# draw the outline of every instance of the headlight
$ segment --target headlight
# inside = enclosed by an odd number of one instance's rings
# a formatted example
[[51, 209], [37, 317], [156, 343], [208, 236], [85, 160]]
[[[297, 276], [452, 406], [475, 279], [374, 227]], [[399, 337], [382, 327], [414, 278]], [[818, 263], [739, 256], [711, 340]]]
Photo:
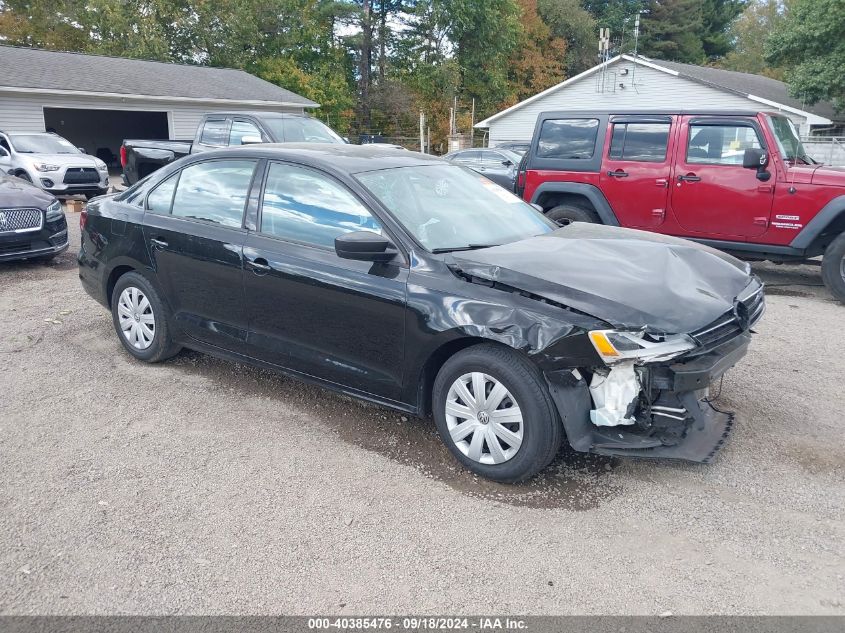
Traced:
[[42, 172], [50, 172], [59, 170], [61, 168], [57, 165], [54, 165], [46, 163], [36, 163], [34, 166], [37, 171]]
[[46, 210], [46, 220], [51, 221], [59, 219], [64, 216], [61, 204], [59, 200], [55, 200]]
[[696, 347], [696, 343], [688, 336], [683, 334], [653, 336], [641, 331], [636, 332], [613, 330], [594, 330], [589, 332], [589, 338], [597, 352], [608, 365], [613, 363], [625, 360], [636, 360], [653, 362], [667, 360], [677, 356]]

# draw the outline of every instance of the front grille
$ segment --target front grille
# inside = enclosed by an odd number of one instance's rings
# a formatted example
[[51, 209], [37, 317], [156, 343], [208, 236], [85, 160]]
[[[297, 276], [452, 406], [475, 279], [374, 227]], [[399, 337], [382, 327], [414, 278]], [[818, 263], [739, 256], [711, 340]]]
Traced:
[[692, 338], [704, 349], [699, 351], [707, 351], [726, 343], [754, 325], [761, 317], [765, 308], [765, 301], [762, 284], [751, 293], [738, 298], [736, 308], [724, 314], [703, 328], [691, 333]]
[[0, 233], [23, 232], [40, 230], [42, 226], [43, 216], [42, 212], [38, 209], [0, 209]]
[[63, 182], [66, 184], [82, 184], [99, 183], [99, 175], [97, 170], [92, 168], [68, 168], [65, 173]]

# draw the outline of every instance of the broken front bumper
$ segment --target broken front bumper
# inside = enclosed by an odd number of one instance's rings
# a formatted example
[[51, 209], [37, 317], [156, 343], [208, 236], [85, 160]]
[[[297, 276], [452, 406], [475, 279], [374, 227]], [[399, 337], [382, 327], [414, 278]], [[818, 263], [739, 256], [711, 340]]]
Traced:
[[750, 340], [749, 333], [743, 333], [712, 351], [683, 362], [648, 365], [642, 373], [642, 398], [632, 415], [637, 422], [629, 426], [597, 426], [590, 421], [590, 413], [594, 405], [587, 382], [580, 373], [569, 370], [554, 371], [546, 374], [551, 394], [558, 408], [569, 442], [575, 450], [606, 455], [624, 455], [640, 457], [680, 459], [709, 463], [724, 444], [732, 429], [734, 414], [716, 409], [706, 397], [708, 387], [746, 354]]

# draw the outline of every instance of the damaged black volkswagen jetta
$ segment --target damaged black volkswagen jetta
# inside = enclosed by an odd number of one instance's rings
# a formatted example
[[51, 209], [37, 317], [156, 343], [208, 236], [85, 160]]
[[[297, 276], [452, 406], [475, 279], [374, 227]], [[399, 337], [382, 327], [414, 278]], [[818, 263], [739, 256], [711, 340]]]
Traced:
[[529, 205], [479, 175], [433, 157], [387, 148], [301, 145], [256, 145], [195, 155], [173, 163], [120, 194], [92, 201], [83, 217], [79, 276], [88, 293], [110, 309], [118, 337], [127, 351], [141, 361], [160, 362], [185, 347], [278, 370], [348, 394], [414, 414], [432, 414], [443, 441], [462, 464], [487, 478], [511, 483], [532, 476], [551, 462], [565, 437], [577, 452], [710, 461], [730, 432], [732, 416], [711, 406], [707, 387], [746, 354], [753, 326], [764, 310], [763, 286], [746, 264], [713, 249], [656, 234], [590, 224], [555, 225]]

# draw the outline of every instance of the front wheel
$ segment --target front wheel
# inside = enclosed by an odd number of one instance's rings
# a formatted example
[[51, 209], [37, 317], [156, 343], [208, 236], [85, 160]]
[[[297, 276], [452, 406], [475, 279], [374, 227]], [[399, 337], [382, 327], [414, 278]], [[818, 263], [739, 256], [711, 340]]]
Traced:
[[825, 284], [837, 300], [845, 303], [845, 232], [836, 237], [827, 248], [823, 256], [822, 265], [822, 278]]
[[32, 179], [27, 172], [19, 172], [16, 176], [24, 181], [29, 183], [33, 183]]
[[126, 350], [138, 360], [153, 363], [164, 360], [178, 353], [180, 347], [172, 342], [167, 309], [150, 282], [138, 272], [129, 272], [119, 278], [113, 290], [112, 299], [113, 324], [120, 340]]
[[496, 481], [512, 483], [524, 480], [536, 474], [550, 463], [559, 449], [562, 439], [562, 426], [546, 385], [538, 369], [516, 351], [495, 345], [484, 344], [468, 348], [449, 359], [440, 370], [434, 384], [432, 399], [435, 423], [441, 438], [458, 461], [475, 473]]

